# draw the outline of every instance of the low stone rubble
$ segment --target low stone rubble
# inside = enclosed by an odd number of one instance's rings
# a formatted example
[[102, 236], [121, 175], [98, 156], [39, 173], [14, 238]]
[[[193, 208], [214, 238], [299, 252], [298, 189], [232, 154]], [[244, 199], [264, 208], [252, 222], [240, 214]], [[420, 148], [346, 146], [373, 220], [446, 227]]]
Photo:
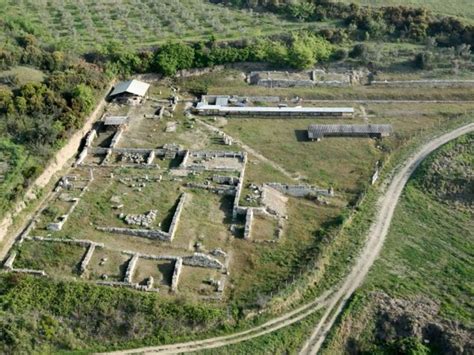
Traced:
[[143, 154], [139, 153], [127, 152], [125, 152], [120, 155], [120, 160], [123, 162], [131, 163], [136, 164], [146, 164], [147, 160], [145, 158]]
[[144, 214], [131, 214], [127, 215], [121, 214], [120, 213], [119, 218], [123, 219], [126, 224], [129, 225], [135, 225], [143, 227], [148, 228], [152, 225], [155, 220], [157, 216], [158, 212], [157, 210], [152, 210]]

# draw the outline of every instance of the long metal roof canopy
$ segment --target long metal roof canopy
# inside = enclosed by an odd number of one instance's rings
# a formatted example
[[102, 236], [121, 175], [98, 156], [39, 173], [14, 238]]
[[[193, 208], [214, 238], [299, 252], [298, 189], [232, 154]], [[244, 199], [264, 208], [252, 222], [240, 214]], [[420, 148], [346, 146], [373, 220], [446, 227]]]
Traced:
[[282, 114], [287, 113], [354, 113], [354, 109], [346, 107], [341, 108], [321, 107], [226, 107], [215, 105], [198, 104], [196, 108], [199, 111], [205, 111], [210, 110], [219, 112], [224, 113], [239, 113], [243, 112], [256, 113], [260, 112], [265, 113], [278, 113]]
[[345, 134], [349, 135], [352, 134], [379, 134], [386, 135], [391, 134], [393, 130], [391, 125], [387, 124], [379, 124], [357, 125], [344, 124], [328, 125], [319, 125], [315, 124], [308, 127], [308, 132], [309, 138], [314, 138], [323, 137], [324, 135]]

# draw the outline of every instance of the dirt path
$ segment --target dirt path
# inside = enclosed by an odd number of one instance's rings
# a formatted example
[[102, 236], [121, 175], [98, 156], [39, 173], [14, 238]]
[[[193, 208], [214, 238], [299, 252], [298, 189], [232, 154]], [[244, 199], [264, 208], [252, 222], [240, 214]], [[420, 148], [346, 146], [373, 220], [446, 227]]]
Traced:
[[[266, 163], [267, 163], [287, 177], [295, 181], [301, 180], [304, 176], [298, 173], [294, 174], [291, 173], [281, 166], [275, 162], [267, 158], [249, 146], [245, 144], [239, 140], [232, 137], [233, 141], [247, 152], [254, 156], [258, 159]], [[201, 120], [196, 117], [194, 117], [198, 123], [204, 126], [211, 131], [220, 133], [224, 133], [228, 136], [228, 134], [222, 131], [216, 127]]]
[[430, 153], [449, 141], [469, 132], [474, 131], [474, 122], [439, 137], [431, 141], [420, 149], [412, 156], [410, 157], [392, 179], [385, 192], [377, 201], [378, 209], [378, 214], [370, 229], [367, 241], [363, 250], [351, 272], [345, 280], [342, 286], [328, 301], [328, 305], [323, 316], [301, 351], [301, 354], [316, 354], [320, 349], [328, 333], [347, 301], [353, 293], [360, 285], [366, 276], [370, 268], [378, 256], [382, 248], [385, 239], [397, 204], [404, 187], [410, 177], [417, 167]]
[[114, 352], [111, 354], [174, 354], [216, 348], [241, 342], [270, 333], [299, 321], [320, 309], [325, 308], [325, 312], [310, 338], [300, 353], [305, 354], [313, 354], [318, 352], [327, 332], [331, 327], [347, 300], [364, 279], [370, 268], [380, 252], [392, 218], [397, 202], [406, 183], [413, 172], [423, 159], [434, 150], [449, 141], [474, 130], [474, 122], [435, 139], [424, 146], [416, 153], [406, 161], [404, 165], [391, 180], [384, 195], [378, 200], [379, 213], [370, 230], [367, 242], [350, 274], [346, 278], [341, 287], [335, 292], [328, 291], [322, 296], [312, 302], [256, 327], [230, 335], [211, 338], [203, 340], [152, 347], [148, 347]]
[[331, 293], [329, 290], [320, 297], [308, 304], [300, 307], [279, 317], [269, 321], [259, 326], [230, 335], [183, 343], [173, 344], [153, 347], [149, 347], [111, 352], [106, 354], [172, 354], [195, 351], [199, 350], [216, 348], [248, 340], [270, 333], [299, 321], [320, 309], [324, 307]]
[[361, 115], [364, 121], [367, 122], [368, 122], [368, 115], [367, 115], [365, 107], [362, 105], [359, 106], [361, 114]]

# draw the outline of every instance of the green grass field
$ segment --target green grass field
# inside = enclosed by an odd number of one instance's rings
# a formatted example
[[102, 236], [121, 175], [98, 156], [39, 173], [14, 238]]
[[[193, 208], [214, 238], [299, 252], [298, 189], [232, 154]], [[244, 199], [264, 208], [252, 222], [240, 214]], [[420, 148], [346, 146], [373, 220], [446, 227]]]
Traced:
[[474, 3], [470, 0], [457, 0], [453, 1], [433, 0], [344, 0], [344, 2], [359, 3], [364, 5], [379, 6], [392, 6], [401, 5], [419, 7], [424, 7], [435, 13], [454, 16], [469, 19], [470, 21], [474, 21]]

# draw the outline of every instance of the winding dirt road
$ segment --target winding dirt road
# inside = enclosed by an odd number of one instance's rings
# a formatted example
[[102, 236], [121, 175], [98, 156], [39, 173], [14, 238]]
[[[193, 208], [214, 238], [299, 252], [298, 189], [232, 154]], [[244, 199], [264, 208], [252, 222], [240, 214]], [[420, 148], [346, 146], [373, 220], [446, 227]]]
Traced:
[[378, 256], [381, 250], [387, 234], [397, 203], [405, 185], [412, 174], [421, 162], [432, 152], [446, 143], [464, 134], [474, 131], [474, 123], [470, 123], [443, 135], [429, 142], [422, 147], [406, 161], [390, 182], [384, 194], [380, 196], [377, 205], [378, 214], [370, 229], [366, 244], [361, 254], [358, 258], [351, 272], [346, 278], [341, 288], [335, 293], [331, 297], [328, 301], [327, 306], [323, 315], [309, 339], [303, 347], [300, 354], [316, 354], [320, 349], [325, 339], [328, 332], [332, 327], [347, 301], [354, 292], [360, 285], [366, 276], [370, 268]]
[[241, 342], [270, 333], [299, 321], [320, 309], [324, 309], [323, 315], [309, 339], [301, 350], [301, 354], [315, 354], [319, 351], [327, 333], [331, 328], [347, 301], [364, 279], [381, 250], [386, 236], [399, 198], [407, 181], [418, 165], [432, 152], [449, 141], [474, 130], [474, 123], [470, 123], [432, 140], [407, 159], [405, 163], [395, 174], [378, 201], [378, 214], [370, 229], [366, 243], [351, 272], [335, 292], [328, 292], [312, 302], [256, 327], [230, 335], [211, 338], [202, 340], [152, 347], [148, 347], [118, 351], [114, 354], [174, 354], [216, 348]]

